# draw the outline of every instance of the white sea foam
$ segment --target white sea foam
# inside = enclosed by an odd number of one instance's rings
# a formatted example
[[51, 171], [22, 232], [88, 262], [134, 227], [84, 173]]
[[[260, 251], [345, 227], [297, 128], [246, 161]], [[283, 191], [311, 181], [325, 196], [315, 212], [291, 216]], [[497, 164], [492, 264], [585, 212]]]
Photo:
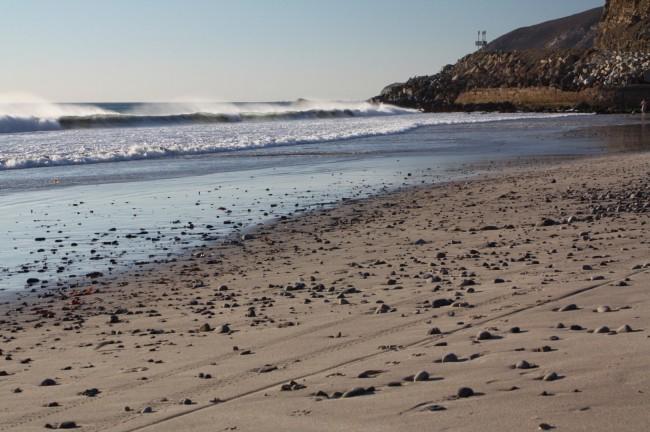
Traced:
[[0, 170], [63, 165], [89, 164], [102, 162], [160, 158], [170, 156], [203, 154], [277, 146], [287, 146], [400, 133], [424, 126], [476, 123], [561, 117], [572, 114], [482, 114], [451, 113], [447, 114], [403, 114], [377, 117], [323, 118], [296, 121], [292, 120], [198, 124], [178, 126], [62, 130], [47, 132], [0, 135]]

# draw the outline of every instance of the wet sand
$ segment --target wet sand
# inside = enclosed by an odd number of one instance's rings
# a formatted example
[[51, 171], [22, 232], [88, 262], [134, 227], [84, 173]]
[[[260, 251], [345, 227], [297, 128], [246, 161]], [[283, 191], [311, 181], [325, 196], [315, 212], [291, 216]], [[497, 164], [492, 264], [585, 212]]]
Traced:
[[640, 153], [508, 167], [496, 164], [480, 179], [410, 189], [363, 200], [347, 200], [339, 206], [264, 226], [234, 242], [208, 247], [162, 267], [144, 268], [111, 280], [99, 279], [86, 289], [33, 295], [0, 306], [0, 431], [40, 431], [48, 427], [95, 431], [453, 430], [457, 431], [600, 430], [639, 431], [649, 427], [650, 377], [647, 372], [650, 321], [649, 268], [650, 155]]

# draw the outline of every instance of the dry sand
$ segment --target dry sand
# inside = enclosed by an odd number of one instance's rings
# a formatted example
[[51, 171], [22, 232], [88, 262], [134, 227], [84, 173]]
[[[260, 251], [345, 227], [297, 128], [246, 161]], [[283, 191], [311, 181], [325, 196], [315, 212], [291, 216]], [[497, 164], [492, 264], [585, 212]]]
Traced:
[[650, 201], [650, 155], [627, 155], [559, 162], [535, 167], [502, 169], [474, 181], [407, 190], [268, 225], [239, 244], [220, 245], [158, 269], [135, 271], [120, 279], [96, 284], [92, 291], [32, 297], [0, 306], [0, 431], [41, 431], [48, 427], [75, 427], [82, 431], [394, 431], [398, 430], [465, 431], [641, 431], [650, 429], [650, 260], [648, 220]]

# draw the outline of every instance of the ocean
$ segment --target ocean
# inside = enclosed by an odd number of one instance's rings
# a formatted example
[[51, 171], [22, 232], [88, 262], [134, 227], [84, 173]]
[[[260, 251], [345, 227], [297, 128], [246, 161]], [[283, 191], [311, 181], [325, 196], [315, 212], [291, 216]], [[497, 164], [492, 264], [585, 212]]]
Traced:
[[171, 260], [241, 233], [258, 225], [311, 210], [329, 207], [345, 199], [356, 199], [405, 187], [470, 177], [480, 172], [480, 163], [532, 157], [596, 155], [611, 152], [636, 150], [634, 136], [595, 132], [639, 123], [634, 116], [600, 116], [570, 113], [472, 113], [426, 114], [396, 107], [358, 102], [319, 102], [300, 100], [292, 102], [262, 103], [175, 103], [65, 104], [37, 103], [0, 105], [0, 288], [4, 291], [82, 286], [97, 282], [97, 276], [113, 277], [136, 266]]

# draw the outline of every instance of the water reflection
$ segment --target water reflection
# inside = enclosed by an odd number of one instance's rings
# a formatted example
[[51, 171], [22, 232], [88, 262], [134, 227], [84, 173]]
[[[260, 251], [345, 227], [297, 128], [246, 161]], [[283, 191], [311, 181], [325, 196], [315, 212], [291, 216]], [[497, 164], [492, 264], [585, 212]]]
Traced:
[[600, 142], [609, 152], [644, 151], [650, 150], [650, 119], [644, 114], [637, 123], [618, 125], [599, 126], [580, 129], [567, 133], [567, 136], [575, 138], [581, 138]]

